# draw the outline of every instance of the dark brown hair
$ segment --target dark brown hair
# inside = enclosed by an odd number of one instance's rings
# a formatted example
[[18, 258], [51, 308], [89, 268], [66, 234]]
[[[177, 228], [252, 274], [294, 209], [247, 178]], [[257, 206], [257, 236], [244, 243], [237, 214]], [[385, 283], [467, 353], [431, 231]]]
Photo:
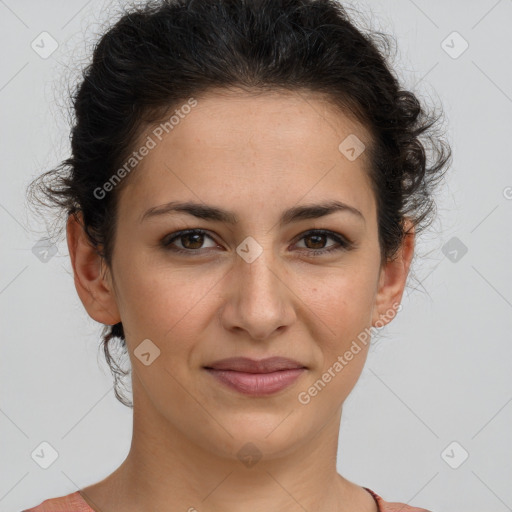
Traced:
[[[404, 218], [412, 220], [417, 234], [429, 225], [435, 210], [433, 192], [450, 160], [450, 146], [438, 135], [437, 124], [441, 116], [428, 113], [414, 93], [403, 89], [387, 61], [391, 46], [390, 37], [375, 31], [364, 34], [350, 19], [345, 8], [335, 0], [160, 0], [126, 8], [116, 23], [101, 36], [94, 49], [91, 62], [83, 71], [83, 77], [73, 94], [73, 124], [71, 134], [71, 155], [57, 167], [40, 176], [29, 185], [28, 192], [32, 198], [43, 197], [38, 201], [54, 206], [67, 217], [82, 212], [84, 232], [110, 268], [116, 229], [117, 198], [127, 177], [103, 198], [93, 192], [106, 183], [134, 149], [135, 142], [145, 127], [163, 119], [175, 107], [192, 97], [199, 97], [214, 88], [239, 88], [264, 92], [276, 90], [319, 92], [360, 121], [372, 134], [369, 172], [377, 205], [379, 240], [383, 262], [393, 257], [405, 237]], [[116, 364], [109, 351], [109, 344], [116, 340], [126, 356], [126, 348], [123, 325], [104, 326], [103, 346], [106, 359], [114, 375], [116, 396], [124, 405], [133, 406], [119, 393], [119, 379], [130, 372]]]

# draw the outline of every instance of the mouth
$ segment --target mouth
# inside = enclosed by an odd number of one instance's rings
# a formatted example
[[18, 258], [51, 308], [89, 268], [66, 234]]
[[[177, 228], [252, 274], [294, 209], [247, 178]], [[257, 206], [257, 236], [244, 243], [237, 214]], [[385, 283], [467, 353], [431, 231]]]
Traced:
[[221, 360], [203, 367], [206, 371], [222, 384], [242, 394], [256, 396], [270, 395], [286, 388], [296, 381], [299, 376], [306, 371], [307, 367], [296, 361], [287, 358], [275, 357], [259, 360], [253, 360], [248, 358], [239, 357]]

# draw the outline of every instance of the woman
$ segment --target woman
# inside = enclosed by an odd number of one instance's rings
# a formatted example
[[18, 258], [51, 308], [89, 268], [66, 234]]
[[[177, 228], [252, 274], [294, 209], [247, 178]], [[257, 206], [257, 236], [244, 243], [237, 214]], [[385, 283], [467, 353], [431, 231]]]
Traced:
[[[91, 318], [105, 325], [104, 350], [116, 380], [116, 397], [134, 410], [132, 447], [123, 464], [106, 479], [66, 496], [47, 500], [28, 511], [132, 512], [137, 510], [258, 511], [305, 510], [319, 512], [425, 510], [383, 500], [375, 491], [342, 478], [335, 467], [342, 406], [361, 374], [369, 347], [368, 329], [387, 325], [398, 311], [414, 252], [414, 240], [433, 210], [432, 192], [449, 160], [450, 148], [430, 136], [435, 123], [412, 93], [401, 89], [374, 37], [357, 30], [340, 4], [331, 0], [178, 0], [153, 2], [132, 9], [101, 37], [74, 97], [76, 123], [72, 132], [72, 156], [31, 186], [65, 212], [68, 244], [77, 292]], [[129, 355], [132, 373], [133, 404], [127, 401], [118, 388], [123, 371], [111, 358], [108, 345], [118, 339]], [[427, 142], [434, 158], [427, 163]]]

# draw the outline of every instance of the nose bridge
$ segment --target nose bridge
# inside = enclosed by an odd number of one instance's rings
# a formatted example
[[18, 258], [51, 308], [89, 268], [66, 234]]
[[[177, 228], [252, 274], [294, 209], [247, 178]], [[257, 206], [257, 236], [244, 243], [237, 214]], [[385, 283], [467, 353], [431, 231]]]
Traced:
[[[240, 288], [242, 296], [253, 302], [264, 301], [266, 306], [270, 306], [278, 297], [280, 293], [280, 287], [279, 280], [276, 275], [278, 263], [269, 242], [264, 247], [252, 239], [242, 244], [237, 250], [238, 253], [242, 252], [241, 261], [238, 262], [237, 269], [238, 274], [237, 279], [240, 283]], [[248, 251], [245, 254], [249, 257], [244, 256], [243, 251]]]
[[236, 263], [234, 270], [235, 274], [233, 282], [236, 289], [235, 316], [232, 321], [247, 330], [253, 338], [265, 338], [280, 326], [288, 323], [291, 319], [291, 305], [287, 304], [286, 287], [279, 275], [281, 267], [271, 246], [270, 237], [267, 244], [260, 244], [253, 239], [244, 241], [237, 249], [241, 259]]

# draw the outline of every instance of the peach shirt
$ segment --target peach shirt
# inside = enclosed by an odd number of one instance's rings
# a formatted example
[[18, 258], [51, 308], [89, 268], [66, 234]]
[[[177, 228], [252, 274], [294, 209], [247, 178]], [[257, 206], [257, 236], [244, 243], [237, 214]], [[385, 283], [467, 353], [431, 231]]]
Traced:
[[[82, 497], [79, 491], [60, 497], [48, 499], [36, 506], [32, 508], [24, 510], [23, 512], [95, 512]], [[364, 487], [373, 497], [378, 507], [379, 512], [429, 512], [427, 509], [412, 507], [403, 503], [389, 502], [385, 501], [373, 491]]]

